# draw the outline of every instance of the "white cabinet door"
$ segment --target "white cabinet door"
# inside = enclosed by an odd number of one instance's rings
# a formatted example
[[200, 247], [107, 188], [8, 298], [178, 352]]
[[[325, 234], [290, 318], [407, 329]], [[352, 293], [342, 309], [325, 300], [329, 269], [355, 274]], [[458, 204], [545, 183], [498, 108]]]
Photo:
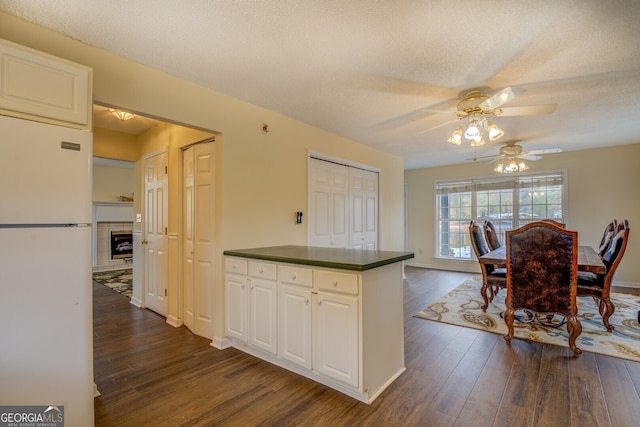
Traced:
[[314, 331], [314, 369], [320, 373], [332, 378], [343, 382], [354, 387], [358, 387], [359, 383], [358, 366], [359, 357], [358, 350], [359, 346], [358, 327], [358, 298], [322, 292], [318, 292], [315, 298]]
[[226, 274], [225, 284], [226, 300], [225, 314], [226, 332], [228, 336], [233, 337], [246, 342], [247, 338], [247, 277], [233, 274]]
[[91, 129], [92, 85], [92, 69], [88, 67], [7, 41], [0, 39], [0, 72], [2, 79], [0, 86], [0, 110], [14, 116], [66, 126], [87, 129]]
[[249, 344], [256, 347], [274, 354], [277, 352], [277, 286], [276, 282], [252, 278], [249, 287]]
[[310, 370], [312, 365], [311, 358], [311, 290], [294, 286], [280, 285], [279, 291], [279, 320], [278, 335], [279, 349], [278, 353], [282, 358], [304, 367]]

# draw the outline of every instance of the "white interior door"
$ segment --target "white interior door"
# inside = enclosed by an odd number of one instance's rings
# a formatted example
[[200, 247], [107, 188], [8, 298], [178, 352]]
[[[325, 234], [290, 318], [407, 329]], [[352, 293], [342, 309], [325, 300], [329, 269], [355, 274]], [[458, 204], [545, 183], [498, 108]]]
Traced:
[[145, 180], [145, 208], [144, 238], [142, 242], [145, 246], [145, 254], [144, 261], [145, 265], [144, 284], [145, 294], [144, 303], [146, 307], [166, 317], [168, 311], [167, 298], [167, 288], [168, 266], [167, 253], [168, 239], [167, 234], [168, 194], [167, 171], [167, 152], [148, 157], [144, 162]]
[[209, 338], [213, 336], [213, 299], [212, 289], [214, 281], [214, 149], [212, 141], [195, 145], [184, 151], [183, 163], [184, 177], [184, 258], [184, 324], [195, 334]]
[[351, 211], [350, 216], [351, 222], [350, 233], [350, 244], [351, 248], [373, 250], [377, 249], [377, 225], [378, 193], [378, 173], [355, 168], [349, 168], [350, 184], [350, 201]]
[[378, 172], [348, 166], [318, 159], [309, 158], [309, 237], [308, 241], [310, 246], [345, 248], [354, 248], [374, 250], [378, 248]]
[[348, 230], [349, 226], [348, 219], [349, 206], [348, 199], [348, 188], [349, 182], [347, 166], [311, 158], [310, 163], [310, 193], [309, 245], [313, 246], [342, 248], [347, 247], [349, 237]]

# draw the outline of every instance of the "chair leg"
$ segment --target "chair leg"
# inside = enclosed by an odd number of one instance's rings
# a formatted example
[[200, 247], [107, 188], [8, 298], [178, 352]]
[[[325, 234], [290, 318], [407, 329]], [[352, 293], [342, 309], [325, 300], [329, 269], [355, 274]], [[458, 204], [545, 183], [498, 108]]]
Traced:
[[602, 315], [603, 323], [606, 328], [608, 332], [612, 332], [616, 328], [609, 323], [609, 319], [615, 311], [615, 307], [609, 298], [603, 299], [601, 301], [601, 307], [604, 306], [604, 314], [602, 308], [600, 311]]
[[506, 341], [507, 345], [510, 345], [512, 339], [514, 334], [514, 322], [515, 312], [512, 307], [508, 307], [505, 312], [504, 317], [508, 330], [508, 334], [503, 337]]
[[577, 347], [575, 343], [577, 338], [581, 334], [582, 330], [581, 324], [576, 315], [570, 315], [567, 319], [567, 329], [569, 333], [569, 345], [574, 354], [574, 357], [578, 358], [582, 351], [581, 349]]
[[483, 299], [483, 306], [481, 307], [483, 312], [486, 312], [487, 306], [488, 308], [489, 299], [487, 295], [487, 288], [488, 288], [487, 284], [483, 282], [481, 289], [481, 295]]

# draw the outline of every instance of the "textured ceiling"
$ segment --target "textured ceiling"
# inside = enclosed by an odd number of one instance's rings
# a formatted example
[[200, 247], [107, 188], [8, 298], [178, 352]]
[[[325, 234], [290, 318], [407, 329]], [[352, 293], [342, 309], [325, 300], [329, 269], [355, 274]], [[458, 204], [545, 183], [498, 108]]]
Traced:
[[425, 167], [462, 163], [471, 157], [498, 153], [499, 141], [478, 148], [450, 146], [445, 140], [457, 125], [453, 123], [424, 133], [417, 133], [456, 118], [454, 114], [420, 112], [424, 109], [454, 109], [459, 99], [471, 88], [482, 87], [490, 94], [510, 85], [518, 96], [504, 107], [556, 103], [559, 108], [551, 115], [495, 118], [495, 122], [506, 131], [503, 141], [518, 139], [526, 150], [560, 147], [566, 151], [640, 142], [640, 2], [613, 0], [464, 1], [284, 0], [190, 1], [170, 0], [104, 1], [90, 0], [0, 0], [1, 10], [124, 57], [402, 157], [407, 168]]

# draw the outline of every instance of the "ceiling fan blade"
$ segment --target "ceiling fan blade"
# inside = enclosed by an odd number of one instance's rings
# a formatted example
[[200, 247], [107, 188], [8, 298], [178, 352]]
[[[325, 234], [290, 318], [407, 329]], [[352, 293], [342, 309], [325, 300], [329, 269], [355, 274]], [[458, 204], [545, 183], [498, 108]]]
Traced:
[[502, 156], [498, 154], [499, 155], [495, 155], [479, 156], [476, 157], [465, 159], [469, 161], [473, 161], [484, 160], [482, 161], [489, 160], [498, 159], [502, 157]]
[[423, 109], [419, 109], [414, 112], [419, 113], [439, 113], [450, 114], [454, 114], [457, 112], [453, 110], [447, 110], [431, 109], [425, 108]]
[[532, 150], [527, 151], [527, 154], [539, 155], [540, 154], [550, 154], [562, 152], [562, 149], [558, 148], [552, 148], [548, 149]]
[[433, 130], [447, 125], [458, 121], [460, 119], [456, 119], [456, 120], [449, 121], [438, 125], [431, 128], [420, 131], [415, 134], [418, 135], [426, 133]]
[[511, 87], [506, 87], [481, 103], [479, 107], [485, 107], [489, 108], [494, 109], [506, 103], [515, 98], [515, 95]]
[[540, 156], [533, 155], [529, 154], [524, 154], [517, 157], [526, 160], [535, 161], [543, 158]]
[[539, 105], [526, 106], [514, 107], [507, 107], [500, 109], [502, 111], [496, 111], [494, 114], [498, 116], [518, 116], [537, 115], [550, 114], [554, 112], [557, 108], [557, 104], [541, 104]]

